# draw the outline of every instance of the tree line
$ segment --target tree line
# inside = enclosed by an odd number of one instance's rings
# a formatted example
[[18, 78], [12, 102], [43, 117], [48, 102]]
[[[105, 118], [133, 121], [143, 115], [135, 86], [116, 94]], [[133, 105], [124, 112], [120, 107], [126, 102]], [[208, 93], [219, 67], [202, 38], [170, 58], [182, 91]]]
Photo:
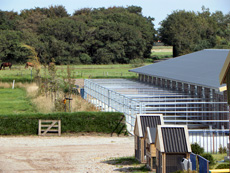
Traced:
[[184, 11], [186, 10], [174, 11], [172, 14], [168, 15], [166, 19], [161, 22], [161, 26], [158, 31], [161, 41], [168, 45], [173, 46], [173, 55], [174, 57], [209, 48], [226, 49], [230, 49], [230, 12], [225, 15], [220, 11], [216, 11], [215, 13], [211, 13], [208, 8], [203, 7], [202, 8], [202, 12]]
[[120, 7], [90, 9], [88, 8], [76, 10], [73, 15], [69, 15], [63, 6], [52, 6], [48, 8], [37, 8], [28, 10], [24, 10], [19, 14], [12, 12], [0, 11], [0, 57], [2, 61], [12, 61], [19, 63], [27, 61], [30, 52], [20, 45], [24, 44], [34, 47], [40, 59], [41, 63], [49, 63], [53, 57], [57, 64], [97, 64], [120, 63], [128, 63], [133, 59], [149, 57], [154, 40], [156, 31], [152, 22], [154, 20], [150, 17], [146, 18], [141, 13], [142, 9], [139, 7], [131, 6], [126, 8]]
[[34, 48], [41, 63], [49, 63], [53, 58], [57, 64], [98, 64], [121, 63], [129, 63], [133, 60], [139, 59], [143, 60], [151, 56], [151, 51], [154, 41], [159, 39], [166, 44], [174, 47], [174, 57], [206, 48], [229, 48], [230, 44], [230, 13], [225, 15], [220, 11], [211, 14], [208, 9], [203, 8], [202, 12], [175, 11], [161, 22], [161, 26], [157, 31], [153, 25], [154, 18], [142, 16], [142, 7], [130, 6], [126, 8], [122, 7], [100, 8], [94, 9], [86, 8], [75, 11], [72, 15], [68, 14], [64, 6], [52, 6], [48, 8], [36, 8], [23, 10], [19, 13], [11, 11], [0, 11], [0, 61], [8, 61], [16, 63], [22, 63], [27, 62], [32, 53], [23, 45], [27, 45]]

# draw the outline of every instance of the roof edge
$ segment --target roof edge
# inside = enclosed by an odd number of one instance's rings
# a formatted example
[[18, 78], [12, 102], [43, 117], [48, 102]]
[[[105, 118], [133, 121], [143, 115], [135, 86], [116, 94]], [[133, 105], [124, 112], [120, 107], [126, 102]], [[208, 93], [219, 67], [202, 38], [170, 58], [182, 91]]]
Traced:
[[[139, 73], [137, 74], [149, 75], [149, 76], [161, 78], [169, 80], [173, 80], [179, 82], [190, 84], [199, 86], [206, 87], [216, 90], [221, 91], [220, 88], [226, 87], [226, 85], [225, 84], [221, 84], [224, 86], [215, 87], [213, 86], [203, 85], [199, 84], [186, 81], [179, 80], [171, 78], [164, 77], [156, 75], [153, 75], [145, 73]], [[135, 73], [137, 73], [136, 71]], [[224, 89], [223, 91], [225, 91]]]
[[228, 69], [229, 71], [230, 65], [230, 50], [227, 56], [223, 66], [219, 75], [219, 80], [220, 84], [226, 83], [226, 76]]

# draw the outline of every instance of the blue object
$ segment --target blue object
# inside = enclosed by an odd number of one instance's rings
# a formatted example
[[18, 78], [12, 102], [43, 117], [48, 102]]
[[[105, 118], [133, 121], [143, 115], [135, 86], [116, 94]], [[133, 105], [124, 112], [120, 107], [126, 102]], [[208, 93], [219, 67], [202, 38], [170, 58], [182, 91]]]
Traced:
[[190, 157], [192, 164], [192, 170], [196, 170], [196, 154], [192, 153], [191, 152]]
[[83, 99], [84, 99], [84, 88], [81, 88], [80, 90], [80, 94]]
[[198, 156], [199, 168], [199, 173], [209, 173], [209, 161], [208, 160], [204, 158], [199, 155], [196, 156]]

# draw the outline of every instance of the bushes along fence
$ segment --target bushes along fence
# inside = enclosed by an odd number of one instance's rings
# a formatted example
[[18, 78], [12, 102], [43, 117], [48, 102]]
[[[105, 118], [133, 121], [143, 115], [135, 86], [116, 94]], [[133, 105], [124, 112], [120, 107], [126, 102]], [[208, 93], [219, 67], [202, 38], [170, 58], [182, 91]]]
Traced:
[[125, 119], [119, 124], [120, 121], [123, 115], [122, 113], [112, 112], [76, 112], [72, 113], [63, 113], [41, 114], [40, 113], [34, 114], [0, 115], [0, 135], [38, 135], [38, 119], [51, 120], [61, 120], [62, 133], [90, 132], [94, 132], [111, 133], [115, 130], [114, 134], [115, 133], [119, 133], [123, 126], [124, 127], [121, 133], [126, 131]]

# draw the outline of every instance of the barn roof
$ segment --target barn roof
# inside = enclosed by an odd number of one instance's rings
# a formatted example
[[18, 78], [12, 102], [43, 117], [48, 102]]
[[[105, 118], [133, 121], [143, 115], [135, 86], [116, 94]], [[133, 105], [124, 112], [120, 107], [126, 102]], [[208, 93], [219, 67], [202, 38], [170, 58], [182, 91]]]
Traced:
[[141, 74], [159, 77], [172, 80], [203, 86], [211, 88], [216, 89], [226, 88], [226, 85], [220, 85], [219, 80], [219, 75], [226, 59], [229, 53], [230, 49], [207, 49], [200, 51], [181, 56], [160, 62], [130, 70], [129, 71]]
[[156, 127], [150, 127], [152, 128], [147, 127], [147, 133], [149, 140], [149, 142], [152, 143], [150, 144], [155, 143], [156, 133]]
[[161, 147], [160, 151], [162, 152], [171, 153], [184, 153], [191, 152], [191, 148], [190, 146], [187, 128], [186, 126], [172, 125], [165, 125], [163, 126], [159, 126], [157, 127], [158, 139], [163, 141], [159, 141], [160, 144], [161, 142]]
[[[137, 115], [136, 121], [135, 125], [137, 126], [137, 130], [138, 130], [139, 137], [144, 137], [145, 132], [147, 127], [155, 127], [156, 129], [157, 125], [161, 125], [164, 124], [162, 114], [143, 114], [141, 115]], [[136, 127], [135, 128], [136, 130]]]

